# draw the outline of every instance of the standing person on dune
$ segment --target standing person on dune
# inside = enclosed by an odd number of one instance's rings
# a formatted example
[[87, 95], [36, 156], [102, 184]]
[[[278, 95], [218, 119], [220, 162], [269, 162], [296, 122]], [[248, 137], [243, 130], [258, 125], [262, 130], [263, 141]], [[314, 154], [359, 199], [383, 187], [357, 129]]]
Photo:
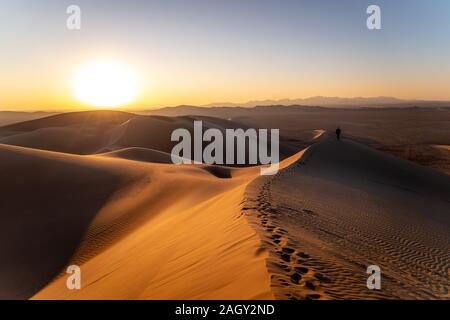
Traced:
[[340, 139], [341, 131], [340, 127], [338, 127], [335, 132], [336, 134], [337, 139], [339, 142]]

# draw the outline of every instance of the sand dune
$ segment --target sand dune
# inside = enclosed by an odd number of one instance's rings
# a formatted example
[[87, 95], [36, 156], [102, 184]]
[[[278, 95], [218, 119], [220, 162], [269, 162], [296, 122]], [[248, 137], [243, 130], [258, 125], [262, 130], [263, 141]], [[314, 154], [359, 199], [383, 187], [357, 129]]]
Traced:
[[105, 135], [94, 133], [88, 133], [76, 128], [49, 127], [51, 128], [42, 128], [29, 132], [19, 133], [2, 138], [0, 138], [0, 143], [4, 144], [20, 146], [37, 149], [67, 153], [86, 154], [91, 154], [96, 152], [100, 146], [104, 146]]
[[46, 112], [40, 111], [32, 112], [10, 111], [0, 111], [0, 126], [4, 126], [9, 125], [20, 122], [28, 121], [37, 119], [50, 116], [56, 114], [53, 112]]
[[[0, 141], [13, 145], [0, 144], [0, 193], [3, 198], [0, 219], [1, 298], [69, 299], [309, 299], [448, 298], [450, 177], [421, 166], [379, 152], [347, 139], [338, 142], [324, 130], [309, 128], [301, 133], [308, 148], [291, 156], [293, 149], [288, 140], [283, 142], [281, 171], [274, 177], [259, 177], [259, 167], [239, 168], [205, 165], [172, 165], [170, 157], [171, 145], [168, 138], [173, 129], [183, 127], [192, 130], [193, 119], [201, 119], [206, 128], [246, 128], [240, 123], [222, 119], [192, 116], [181, 117], [139, 116], [127, 113], [75, 114], [56, 116], [0, 128]], [[373, 264], [380, 265], [382, 272], [382, 291], [369, 291], [366, 287], [366, 267]], [[72, 263], [82, 267], [82, 290], [67, 290], [65, 270]], [[440, 143], [435, 152], [448, 152]]]
[[103, 128], [109, 125], [117, 125], [136, 116], [135, 114], [118, 111], [111, 111], [107, 110], [103, 111], [98, 111], [68, 112], [46, 117], [13, 124], [1, 127], [0, 129], [0, 133], [4, 135], [4, 134], [20, 132], [28, 132], [43, 128], [58, 127], [86, 127], [90, 128], [95, 127], [101, 127]]
[[[106, 154], [110, 156], [119, 155], [126, 157], [141, 154], [137, 157], [144, 156], [144, 149], [154, 150], [149, 152], [160, 152], [170, 154], [172, 149], [177, 142], [171, 142], [171, 135], [174, 130], [181, 128], [187, 129], [193, 135], [194, 121], [202, 121], [203, 129], [216, 128], [223, 132], [227, 129], [248, 129], [246, 125], [228, 120], [203, 116], [186, 116], [178, 117], [146, 116], [114, 111], [89, 111], [68, 113], [2, 127], [0, 127], [0, 144], [5, 144], [58, 152], [83, 155]], [[295, 153], [299, 149], [287, 139], [281, 137], [280, 148], [280, 157], [285, 158]], [[159, 162], [165, 162], [163, 154], [159, 154]], [[127, 150], [120, 153], [119, 150]]]
[[172, 162], [171, 155], [172, 154], [156, 150], [144, 148], [133, 147], [131, 148], [126, 148], [104, 153], [98, 155], [108, 157], [119, 158], [131, 160], [147, 162], [162, 163], [171, 164]]
[[39, 119], [14, 124], [8, 126], [0, 127], [0, 143], [38, 149], [77, 154], [90, 154], [95, 153], [100, 149], [105, 148], [112, 139], [117, 127], [136, 116], [134, 114], [115, 111], [91, 111], [89, 112], [80, 112], [66, 113]]
[[[79, 156], [0, 145], [1, 170], [8, 170], [8, 180], [2, 184], [2, 193], [9, 201], [3, 204], [1, 219], [2, 237], [0, 254], [2, 259], [1, 298], [27, 298], [49, 283], [43, 290], [36, 294], [34, 298], [71, 299], [99, 298], [104, 299], [191, 298], [271, 298], [270, 283], [264, 262], [267, 253], [259, 250], [259, 238], [243, 217], [240, 210], [245, 185], [259, 173], [258, 168], [242, 169], [227, 169], [230, 179], [221, 179], [206, 166], [180, 166], [132, 161], [101, 156]], [[66, 266], [73, 263], [81, 265], [83, 276], [83, 291], [67, 291], [64, 275], [50, 282]]]
[[0, 172], [2, 179], [0, 186], [0, 194], [2, 195], [0, 233], [1, 279], [0, 298], [27, 298], [51, 280], [64, 266], [78, 246], [84, 234], [99, 210], [119, 192], [130, 188], [145, 177], [144, 173], [131, 166], [112, 166], [109, 162], [87, 159], [82, 157], [10, 146], [0, 145]]
[[433, 145], [450, 145], [450, 109], [437, 109], [417, 108], [376, 110], [372, 109], [348, 110], [343, 109], [339, 110], [322, 109], [312, 110], [297, 110], [286, 107], [281, 109], [276, 107], [268, 107], [264, 110], [251, 110], [251, 116], [241, 116], [239, 109], [235, 111], [233, 119], [249, 126], [256, 126], [272, 128], [280, 128], [280, 133], [285, 137], [297, 141], [297, 145], [307, 146], [314, 135], [315, 130], [326, 130], [333, 132], [339, 125], [343, 130], [343, 135], [346, 137], [382, 151], [413, 162], [439, 170], [450, 175], [450, 155], [434, 148]]
[[[448, 298], [448, 271], [450, 256], [448, 245], [450, 241], [450, 179], [444, 175], [406, 161], [383, 154], [348, 140], [339, 141], [326, 136], [320, 142], [309, 148], [300, 160], [274, 177], [260, 177], [248, 188], [246, 206], [251, 217], [260, 227], [260, 233], [271, 253], [268, 262], [269, 271], [273, 275], [272, 287], [277, 298], [304, 299], [337, 299], [406, 298], [441, 299]], [[382, 272], [382, 291], [371, 291], [366, 288], [366, 268], [371, 264], [380, 265]]]

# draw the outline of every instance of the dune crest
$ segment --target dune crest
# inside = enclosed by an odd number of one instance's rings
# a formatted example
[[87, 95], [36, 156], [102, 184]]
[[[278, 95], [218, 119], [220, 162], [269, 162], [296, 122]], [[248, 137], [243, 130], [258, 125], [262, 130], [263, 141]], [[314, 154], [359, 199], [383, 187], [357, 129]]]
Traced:
[[[263, 240], [263, 245], [271, 252], [267, 264], [272, 277], [272, 287], [278, 299], [448, 299], [448, 263], [450, 259], [448, 248], [450, 224], [450, 180], [447, 176], [412, 163], [379, 152], [349, 140], [336, 141], [334, 137], [327, 135], [317, 143], [309, 148], [299, 160], [275, 176], [258, 178], [248, 187], [245, 204], [249, 217], [258, 230]], [[366, 268], [370, 265], [379, 265], [382, 272], [382, 290], [369, 290], [366, 286]]]

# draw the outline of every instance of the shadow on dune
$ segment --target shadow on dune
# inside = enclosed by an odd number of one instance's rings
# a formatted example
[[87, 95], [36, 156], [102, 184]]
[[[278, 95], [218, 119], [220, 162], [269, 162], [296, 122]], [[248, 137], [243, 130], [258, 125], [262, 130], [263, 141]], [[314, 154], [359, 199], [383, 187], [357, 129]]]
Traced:
[[63, 270], [80, 243], [90, 223], [102, 207], [120, 187], [125, 186], [129, 181], [122, 173], [99, 166], [95, 162], [79, 157], [0, 145], [0, 174], [2, 178], [0, 189], [2, 200], [0, 204], [0, 258], [2, 262], [0, 268], [0, 299], [25, 299], [30, 297], [48, 283]]
[[232, 178], [231, 172], [230, 168], [215, 166], [204, 166], [203, 169], [216, 177], [222, 179], [227, 179]]

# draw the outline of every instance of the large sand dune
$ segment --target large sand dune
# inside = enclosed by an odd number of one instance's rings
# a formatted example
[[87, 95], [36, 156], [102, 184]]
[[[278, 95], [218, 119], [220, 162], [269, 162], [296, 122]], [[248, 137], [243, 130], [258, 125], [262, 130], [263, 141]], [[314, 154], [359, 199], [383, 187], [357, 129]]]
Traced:
[[[321, 141], [308, 149], [300, 160], [274, 177], [259, 178], [249, 187], [246, 206], [251, 218], [258, 222], [265, 245], [271, 252], [267, 267], [272, 275], [272, 287], [277, 298], [322, 299], [420, 298], [425, 299], [448, 298], [450, 223], [450, 178], [437, 172], [373, 150], [349, 140], [339, 141], [326, 135]], [[382, 272], [382, 290], [369, 291], [366, 286], [366, 268], [370, 265], [379, 265]]]
[[[275, 298], [306, 299], [448, 298], [448, 282], [450, 219], [450, 180], [448, 176], [407, 161], [379, 152], [348, 139], [337, 142], [315, 122], [297, 135], [295, 119], [270, 117], [260, 122], [260, 127], [274, 127], [270, 123], [285, 122], [289, 138], [281, 142], [282, 170], [274, 177], [259, 177], [259, 167], [239, 168], [204, 165], [172, 165], [170, 157], [170, 133], [177, 128], [192, 130], [193, 120], [202, 120], [205, 128], [247, 128], [241, 122], [197, 116], [170, 117], [144, 116], [120, 112], [101, 111], [59, 115], [0, 128], [0, 194], [2, 198], [0, 214], [0, 298], [71, 299], [247, 299]], [[382, 291], [369, 291], [366, 287], [366, 267], [373, 264], [380, 265], [382, 272]], [[82, 290], [67, 290], [65, 268], [72, 264], [80, 265], [82, 272]], [[436, 152], [447, 152], [447, 144], [443, 142], [432, 144]], [[293, 155], [293, 145], [312, 145], [307, 149]]]
[[[202, 121], [203, 131], [213, 127], [224, 133], [226, 129], [248, 129], [248, 126], [241, 123], [223, 119], [200, 116], [167, 117], [159, 116], [147, 116], [115, 111], [91, 111], [87, 112], [77, 112], [61, 114], [40, 119], [0, 127], [0, 144], [5, 144], [58, 152], [85, 155], [99, 154], [117, 151], [123, 149], [128, 149], [128, 155], [132, 147], [136, 153], [138, 149], [149, 149], [170, 154], [172, 149], [177, 142], [171, 142], [171, 135], [173, 131], [180, 128], [187, 129], [193, 137], [194, 121]], [[281, 159], [287, 157], [295, 153], [298, 148], [287, 139], [281, 137], [280, 150]]]
[[50, 281], [65, 265], [76, 249], [92, 221], [104, 205], [113, 198], [116, 193], [132, 187], [136, 182], [145, 178], [144, 173], [130, 166], [112, 166], [109, 162], [57, 153], [0, 145], [0, 172], [2, 180], [0, 193], [2, 197], [0, 215], [0, 229], [1, 281], [0, 298], [24, 298], [28, 297]]
[[[269, 279], [264, 262], [266, 252], [259, 250], [259, 238], [243, 217], [240, 210], [246, 184], [260, 172], [257, 168], [241, 169], [221, 168], [228, 171], [229, 179], [225, 179], [209, 166], [180, 166], [132, 161], [101, 156], [79, 156], [8, 146], [0, 146], [1, 173], [4, 178], [0, 192], [6, 201], [2, 201], [0, 254], [2, 261], [0, 298], [28, 298], [50, 282], [35, 298], [70, 299], [96, 298], [100, 299], [195, 298], [272, 298]], [[79, 264], [82, 270], [82, 291], [71, 291], [66, 288], [66, 277], [64, 273], [51, 282], [69, 264]]]

